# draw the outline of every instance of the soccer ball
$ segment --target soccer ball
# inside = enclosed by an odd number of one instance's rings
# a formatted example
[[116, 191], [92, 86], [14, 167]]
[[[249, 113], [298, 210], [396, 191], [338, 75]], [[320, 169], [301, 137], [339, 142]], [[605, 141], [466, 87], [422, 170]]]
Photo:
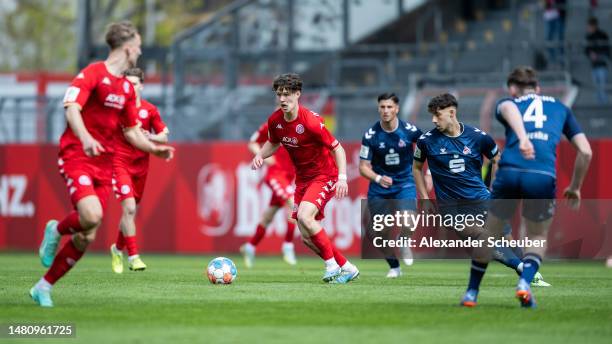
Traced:
[[223, 257], [218, 257], [210, 261], [208, 265], [206, 273], [209, 280], [212, 284], [228, 284], [232, 283], [235, 279], [237, 275], [237, 270], [235, 265], [230, 259]]

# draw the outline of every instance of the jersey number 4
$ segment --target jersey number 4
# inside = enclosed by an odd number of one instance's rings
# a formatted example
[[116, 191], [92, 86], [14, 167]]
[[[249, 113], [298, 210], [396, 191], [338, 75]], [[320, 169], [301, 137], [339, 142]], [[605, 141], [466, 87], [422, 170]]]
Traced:
[[547, 121], [547, 116], [543, 112], [543, 104], [541, 98], [536, 97], [531, 103], [523, 115], [523, 120], [525, 123], [530, 122], [534, 122], [535, 128], [543, 128], [544, 121]]

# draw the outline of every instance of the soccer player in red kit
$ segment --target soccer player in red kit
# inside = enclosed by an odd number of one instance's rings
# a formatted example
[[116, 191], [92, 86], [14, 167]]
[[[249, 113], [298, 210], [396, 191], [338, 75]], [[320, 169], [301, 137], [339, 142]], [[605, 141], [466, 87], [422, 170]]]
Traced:
[[[285, 148], [280, 147], [274, 156], [266, 159], [265, 163], [269, 166], [264, 180], [272, 191], [272, 197], [269, 206], [264, 212], [261, 220], [256, 229], [255, 233], [248, 242], [241, 246], [240, 250], [244, 257], [245, 265], [250, 268], [254, 262], [255, 253], [256, 247], [265, 234], [266, 228], [272, 221], [277, 211], [285, 206], [293, 212], [293, 197], [294, 189], [292, 184], [295, 177], [295, 169]], [[293, 242], [295, 231], [295, 220], [291, 218], [287, 220], [287, 229], [284, 242], [282, 246], [283, 257], [286, 262], [291, 265], [296, 265], [296, 261]], [[257, 154], [268, 139], [268, 123], [264, 122], [252, 136], [248, 144], [249, 149], [253, 154]]]
[[[122, 203], [122, 215], [120, 221], [120, 230], [115, 244], [111, 245], [112, 268], [115, 273], [123, 273], [123, 260], [122, 249], [128, 249], [128, 268], [133, 271], [141, 271], [146, 269], [146, 265], [139, 256], [136, 240], [136, 227], [135, 222], [136, 208], [142, 198], [148, 171], [149, 161], [149, 154], [134, 147], [121, 135], [117, 140], [115, 148], [115, 154], [113, 162], [113, 190], [117, 199]], [[150, 140], [156, 143], [167, 143], [169, 130], [162, 120], [157, 107], [143, 99], [141, 95], [144, 79], [144, 72], [139, 68], [130, 68], [124, 74], [134, 87], [136, 94], [136, 102], [137, 112], [143, 134]]]
[[[89, 244], [95, 239], [96, 231], [101, 223], [105, 204], [111, 191], [112, 169], [115, 141], [119, 135], [125, 135], [129, 142], [137, 148], [168, 160], [172, 158], [174, 149], [168, 146], [156, 145], [151, 142], [142, 134], [137, 117], [134, 87], [122, 74], [128, 69], [135, 66], [141, 51], [141, 39], [134, 26], [128, 22], [120, 22], [109, 25], [105, 39], [111, 51], [105, 61], [92, 63], [81, 71], [72, 82], [64, 97], [64, 104], [67, 127], [60, 139], [59, 166], [60, 173], [65, 179], [73, 206], [75, 210], [60, 222], [52, 220], [47, 223], [39, 253], [43, 266], [50, 268], [29, 292], [33, 300], [43, 307], [52, 307], [51, 290], [53, 285], [72, 268], [81, 257]], [[56, 253], [59, 242], [62, 235], [71, 235], [71, 239]]]
[[295, 204], [292, 216], [296, 219], [305, 244], [311, 248], [325, 261], [326, 270], [322, 281], [334, 283], [346, 283], [358, 277], [359, 273], [357, 267], [350, 263], [331, 242], [319, 221], [324, 218], [324, 207], [333, 196], [341, 198], [347, 195], [346, 155], [344, 149], [325, 127], [319, 115], [298, 104], [302, 89], [302, 81], [297, 74], [283, 74], [274, 79], [273, 88], [280, 108], [271, 115], [268, 120], [269, 139], [255, 156], [252, 162], [253, 169], [261, 168], [265, 159], [274, 154], [282, 144], [287, 150], [296, 170], [296, 179]]

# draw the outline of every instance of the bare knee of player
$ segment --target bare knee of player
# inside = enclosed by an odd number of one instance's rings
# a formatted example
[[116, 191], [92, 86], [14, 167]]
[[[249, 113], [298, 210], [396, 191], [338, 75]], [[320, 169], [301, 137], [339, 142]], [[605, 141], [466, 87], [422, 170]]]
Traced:
[[85, 231], [97, 228], [101, 223], [103, 216], [103, 212], [102, 207], [97, 197], [93, 196], [89, 196], [81, 200], [77, 205], [79, 216], [79, 220], [82, 226]]
[[308, 230], [309, 233], [311, 233], [315, 230], [317, 226], [317, 222], [315, 218], [316, 214], [318, 210], [314, 205], [307, 202], [302, 202], [298, 208], [297, 219], [299, 227], [303, 227]]
[[137, 207], [136, 202], [134, 198], [127, 198], [121, 202], [122, 208], [122, 216], [130, 219], [134, 219], [136, 215]]

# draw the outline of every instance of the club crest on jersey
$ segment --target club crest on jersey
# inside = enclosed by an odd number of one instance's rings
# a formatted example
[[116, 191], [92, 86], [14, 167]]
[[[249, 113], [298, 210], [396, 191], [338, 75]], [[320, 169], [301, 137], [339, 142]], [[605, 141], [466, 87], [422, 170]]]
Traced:
[[297, 134], [303, 134], [304, 132], [304, 126], [302, 124], [298, 124], [295, 129]]
[[129, 83], [128, 81], [124, 81], [123, 86], [124, 91], [126, 94], [129, 93]]
[[466, 154], [471, 154], [471, 149], [467, 146], [465, 146], [463, 150], [463, 154], [468, 155]]
[[406, 147], [406, 142], [401, 139], [400, 138], [398, 145], [398, 147], [402, 148], [405, 147]]
[[141, 119], [146, 119], [148, 116], [148, 111], [145, 109], [141, 109], [138, 114]]

